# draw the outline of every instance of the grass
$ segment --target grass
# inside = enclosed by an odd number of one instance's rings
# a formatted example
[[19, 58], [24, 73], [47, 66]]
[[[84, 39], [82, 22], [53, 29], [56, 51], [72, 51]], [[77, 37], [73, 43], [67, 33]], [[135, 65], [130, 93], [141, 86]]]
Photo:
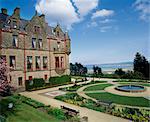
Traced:
[[109, 101], [110, 101], [114, 103], [133, 106], [150, 107], [150, 101], [142, 97], [134, 97], [122, 96], [109, 93], [105, 92], [106, 93], [86, 93], [86, 95], [87, 95], [98, 100]]
[[13, 115], [9, 116], [6, 121], [7, 122], [61, 122], [61, 120], [59, 120], [52, 116], [47, 114], [48, 113], [45, 113], [34, 108], [26, 104], [22, 103], [21, 104], [18, 111]]
[[92, 81], [92, 82], [79, 85], [68, 87], [60, 88], [59, 90], [67, 91], [71, 92], [75, 92], [76, 91], [80, 88], [87, 85], [99, 83], [106, 83], [108, 81]]
[[111, 86], [113, 85], [111, 84], [97, 84], [99, 85], [90, 86], [84, 89], [84, 91], [91, 91], [100, 90], [104, 90], [106, 87]]

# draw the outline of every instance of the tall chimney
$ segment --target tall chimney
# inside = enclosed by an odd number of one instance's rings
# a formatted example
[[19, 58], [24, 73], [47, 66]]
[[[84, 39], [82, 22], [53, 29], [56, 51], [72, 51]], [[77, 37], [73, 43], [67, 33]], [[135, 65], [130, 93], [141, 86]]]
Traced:
[[17, 7], [14, 9], [14, 13], [13, 14], [18, 17], [20, 17], [20, 8]]
[[39, 16], [44, 22], [45, 20], [45, 15], [43, 14]]
[[6, 8], [2, 8], [1, 11], [1, 13], [7, 15], [7, 9]]

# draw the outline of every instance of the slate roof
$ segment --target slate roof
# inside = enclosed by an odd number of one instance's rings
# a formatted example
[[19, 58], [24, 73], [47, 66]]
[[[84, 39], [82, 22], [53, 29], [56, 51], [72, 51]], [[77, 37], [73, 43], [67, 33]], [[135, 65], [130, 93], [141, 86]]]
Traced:
[[[10, 28], [9, 18], [11, 17], [11, 16], [1, 13], [0, 14], [0, 18], [1, 26], [3, 29], [7, 29]], [[20, 31], [25, 31], [26, 24], [27, 25], [30, 21], [31, 20], [26, 20], [21, 18], [20, 21], [20, 26], [19, 24], [20, 28], [19, 26]], [[49, 26], [47, 23], [46, 26], [46, 34], [47, 32], [48, 36], [53, 37], [56, 35], [52, 32], [55, 32], [53, 30], [56, 28]]]

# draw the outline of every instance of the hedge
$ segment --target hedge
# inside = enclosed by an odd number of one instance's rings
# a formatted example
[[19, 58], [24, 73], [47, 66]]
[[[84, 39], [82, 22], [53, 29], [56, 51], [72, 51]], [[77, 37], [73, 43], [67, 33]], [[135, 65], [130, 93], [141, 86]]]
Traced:
[[68, 75], [63, 75], [65, 76], [61, 76], [51, 77], [49, 79], [49, 83], [52, 85], [58, 85], [70, 82], [71, 81], [71, 77]]
[[42, 87], [45, 86], [45, 82], [43, 78], [34, 78], [32, 81], [28, 80], [26, 82], [26, 90], [30, 90], [36, 88]]
[[26, 80], [25, 84], [27, 92], [28, 91], [37, 90], [51, 87], [60, 85], [67, 84], [70, 82], [71, 82], [71, 77], [68, 75], [63, 75], [65, 76], [50, 77], [49, 79], [49, 83], [45, 83], [44, 79], [42, 78], [34, 78], [31, 82], [30, 80]]

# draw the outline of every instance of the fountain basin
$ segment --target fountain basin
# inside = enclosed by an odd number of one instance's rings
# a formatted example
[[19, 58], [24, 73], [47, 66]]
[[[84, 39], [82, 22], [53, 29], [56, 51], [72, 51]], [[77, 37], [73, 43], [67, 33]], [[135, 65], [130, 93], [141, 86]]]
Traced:
[[147, 89], [143, 86], [135, 85], [123, 85], [115, 87], [116, 90], [127, 92], [143, 92]]

